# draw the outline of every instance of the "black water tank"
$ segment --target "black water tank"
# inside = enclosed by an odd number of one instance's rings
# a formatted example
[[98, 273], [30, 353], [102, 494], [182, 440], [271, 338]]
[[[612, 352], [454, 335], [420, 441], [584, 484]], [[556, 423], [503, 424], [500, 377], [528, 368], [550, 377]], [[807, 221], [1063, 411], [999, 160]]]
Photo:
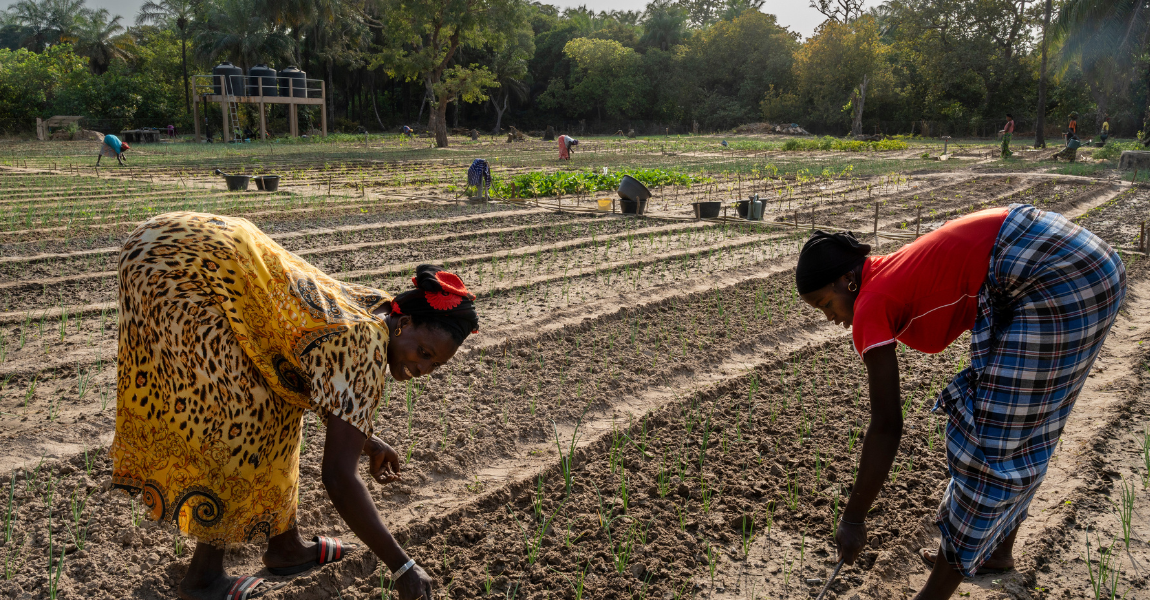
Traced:
[[279, 71], [279, 95], [285, 97], [289, 96], [297, 98], [306, 98], [306, 73], [294, 66], [290, 66]]
[[277, 74], [275, 70], [270, 68], [265, 64], [260, 64], [249, 68], [247, 82], [248, 87], [247, 96], [261, 96], [260, 83], [262, 79], [262, 96], [278, 96], [277, 80]]
[[[243, 70], [229, 62], [225, 61], [213, 68], [212, 73], [213, 94], [217, 95], [242, 95], [245, 93], [243, 80]], [[226, 87], [226, 91], [221, 85], [221, 82]]]

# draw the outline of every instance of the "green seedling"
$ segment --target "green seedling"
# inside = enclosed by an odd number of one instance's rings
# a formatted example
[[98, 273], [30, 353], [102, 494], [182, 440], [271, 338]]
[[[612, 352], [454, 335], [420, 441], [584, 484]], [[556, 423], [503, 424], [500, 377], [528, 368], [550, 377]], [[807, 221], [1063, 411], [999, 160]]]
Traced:
[[704, 514], [708, 514], [718, 496], [721, 495], [721, 489], [717, 490], [711, 488], [705, 480], [701, 480], [702, 509]]
[[1116, 505], [1119, 515], [1122, 527], [1124, 541], [1126, 549], [1129, 550], [1132, 531], [1132, 523], [1133, 511], [1135, 500], [1135, 487], [1132, 482], [1128, 483], [1123, 476], [1121, 483], [1120, 494], [1120, 502]]
[[740, 539], [745, 558], [749, 555], [749, 549], [754, 540], [754, 530], [755, 520], [753, 515], [744, 515], [741, 521], [741, 532]]
[[1118, 540], [1113, 540], [1108, 549], [1103, 549], [1099, 541], [1099, 554], [1097, 560], [1097, 570], [1091, 556], [1091, 547], [1088, 528], [1086, 533], [1086, 548], [1085, 561], [1087, 566], [1091, 590], [1094, 596], [1095, 600], [1125, 598], [1129, 590], [1118, 596], [1117, 591], [1121, 574], [1121, 566], [1116, 558], [1119, 554], [1114, 551]]
[[48, 570], [48, 596], [49, 600], [56, 600], [59, 591], [58, 587], [65, 557], [66, 548], [62, 548], [60, 553], [59, 558], [55, 563], [55, 572], [53, 575], [53, 569], [52, 552], [49, 553]]
[[90, 495], [79, 496], [76, 492], [73, 492], [70, 498], [69, 503], [71, 523], [67, 525], [69, 531], [78, 550], [83, 550], [87, 543], [88, 527], [88, 520], [83, 514]]
[[720, 557], [720, 553], [708, 541], [706, 544], [706, 554], [708, 562], [708, 571], [710, 575], [711, 585], [712, 591], [714, 588], [714, 582], [718, 561]]
[[484, 595], [489, 595], [494, 582], [494, 578], [490, 574], [489, 569], [489, 565], [485, 565], [483, 584]]
[[1144, 464], [1145, 472], [1142, 477], [1142, 480], [1144, 489], [1150, 486], [1150, 426], [1144, 426], [1142, 440], [1142, 457]]
[[566, 453], [565, 454], [558, 435], [557, 426], [554, 420], [552, 420], [555, 439], [560, 458], [560, 469], [565, 481], [565, 492], [568, 497], [572, 493], [574, 465], [574, 451], [577, 445], [579, 429], [581, 421], [588, 408], [585, 408], [583, 413], [577, 421]]

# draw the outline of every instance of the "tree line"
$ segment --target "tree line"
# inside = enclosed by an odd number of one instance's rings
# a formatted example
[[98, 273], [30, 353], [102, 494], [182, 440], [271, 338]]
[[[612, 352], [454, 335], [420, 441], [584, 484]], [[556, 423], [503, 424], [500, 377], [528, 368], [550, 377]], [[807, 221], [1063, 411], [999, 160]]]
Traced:
[[826, 19], [807, 40], [763, 12], [763, 0], [654, 0], [641, 11], [597, 11], [512, 0], [149, 0], [131, 24], [78, 0], [20, 0], [0, 14], [0, 119], [18, 120], [61, 114], [190, 125], [191, 77], [226, 59], [245, 69], [264, 62], [278, 69], [295, 64], [326, 84], [329, 114], [338, 130], [391, 130], [402, 125], [425, 126], [443, 146], [450, 127], [541, 129], [549, 124], [578, 132], [722, 130], [757, 121], [797, 123], [817, 133], [840, 133], [993, 134], [1011, 112], [1024, 130], [1055, 128], [1074, 110], [1088, 131], [1109, 114], [1113, 130], [1131, 135], [1143, 128], [1150, 83], [1150, 15], [1134, 0], [893, 0], [865, 11], [860, 0], [811, 0]]

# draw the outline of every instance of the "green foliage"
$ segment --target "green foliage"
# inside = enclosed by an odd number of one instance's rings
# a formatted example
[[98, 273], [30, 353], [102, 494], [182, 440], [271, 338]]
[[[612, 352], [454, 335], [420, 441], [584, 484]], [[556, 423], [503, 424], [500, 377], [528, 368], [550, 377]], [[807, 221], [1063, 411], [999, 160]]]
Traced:
[[708, 179], [663, 169], [621, 169], [605, 175], [588, 170], [569, 172], [536, 172], [521, 174], [508, 179], [496, 179], [492, 186], [492, 194], [505, 197], [529, 198], [539, 196], [550, 196], [561, 194], [590, 193], [607, 190], [616, 190], [623, 175], [629, 175], [647, 186], [684, 185], [708, 181]]
[[886, 139], [879, 141], [861, 141], [835, 138], [830, 136], [819, 138], [795, 138], [788, 140], [783, 144], [781, 149], [785, 151], [847, 151], [851, 152], [874, 151], [887, 151], [904, 150], [908, 148], [908, 144], [904, 141], [899, 139]]

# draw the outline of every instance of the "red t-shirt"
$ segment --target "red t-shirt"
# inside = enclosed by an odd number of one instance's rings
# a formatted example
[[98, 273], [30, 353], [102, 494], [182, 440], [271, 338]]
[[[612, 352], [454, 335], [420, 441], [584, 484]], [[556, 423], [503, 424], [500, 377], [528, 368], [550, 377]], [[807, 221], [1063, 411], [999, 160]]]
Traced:
[[860, 356], [872, 348], [899, 341], [916, 350], [927, 353], [939, 353], [964, 332], [972, 327], [977, 313], [978, 293], [988, 274], [991, 252], [1007, 213], [1007, 208], [994, 208], [977, 212], [949, 222], [889, 255], [868, 257], [864, 263], [860, 293], [855, 301], [852, 334], [856, 351]]

